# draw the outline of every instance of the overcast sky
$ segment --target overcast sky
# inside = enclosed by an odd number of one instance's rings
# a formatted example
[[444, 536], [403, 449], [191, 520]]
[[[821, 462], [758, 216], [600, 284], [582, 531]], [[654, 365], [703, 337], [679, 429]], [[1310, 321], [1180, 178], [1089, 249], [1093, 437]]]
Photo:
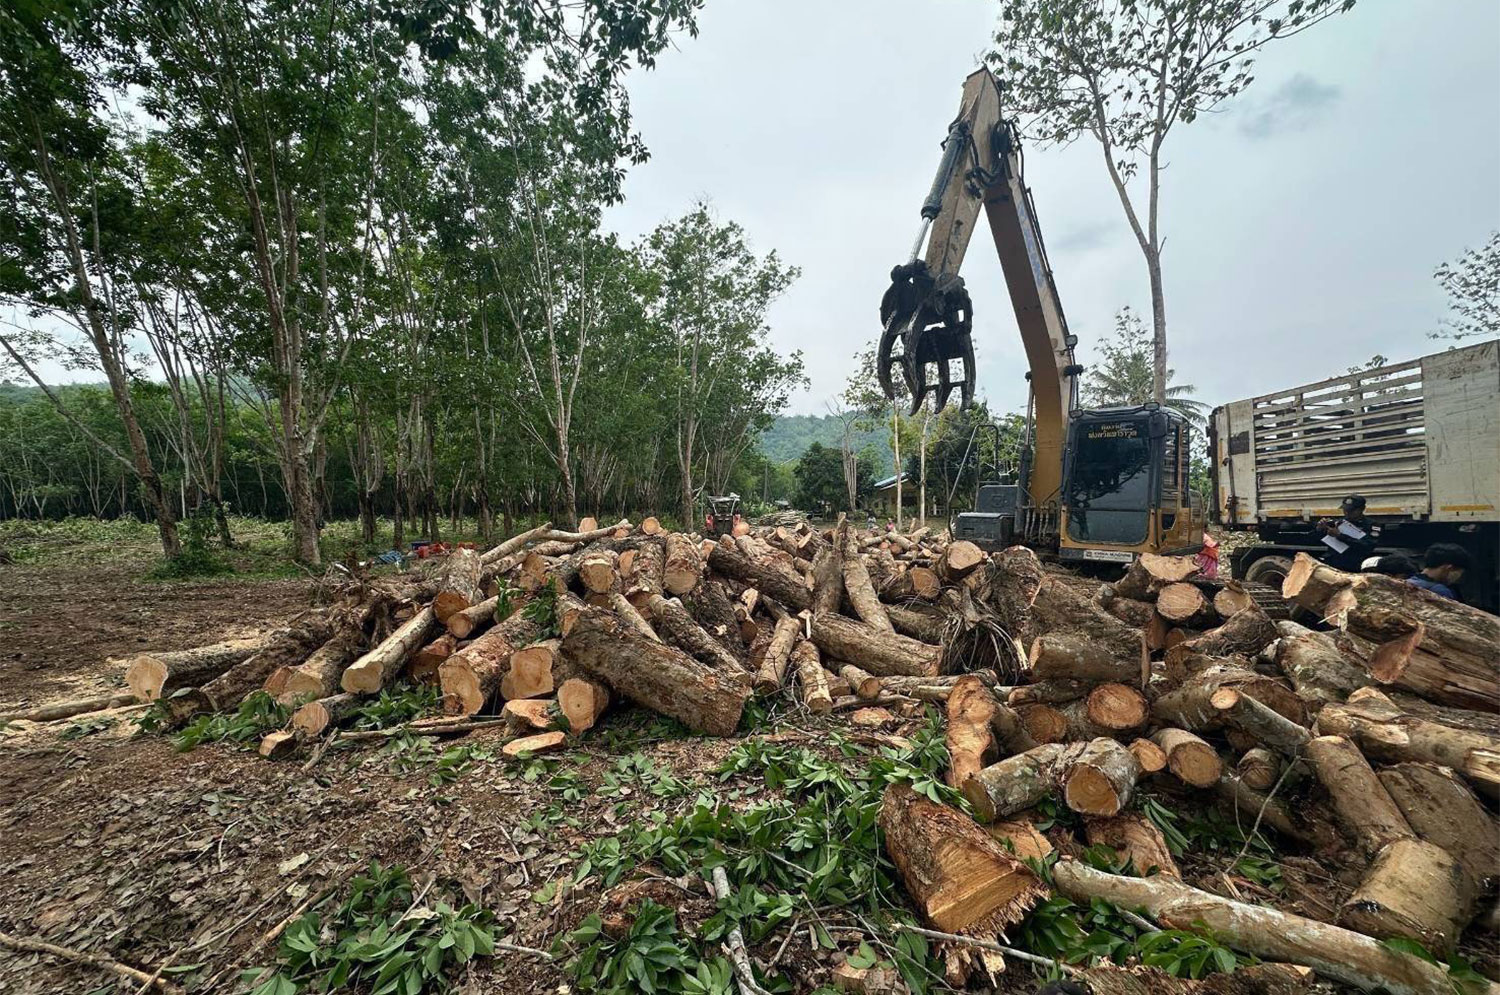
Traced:
[[[1362, 0], [1355, 10], [1263, 52], [1252, 87], [1221, 112], [1176, 130], [1169, 139], [1162, 214], [1171, 364], [1213, 404], [1332, 375], [1377, 353], [1403, 360], [1437, 349], [1426, 337], [1444, 310], [1431, 270], [1500, 227], [1500, 4], [1492, 0]], [[651, 162], [633, 169], [608, 223], [630, 239], [706, 197], [722, 217], [744, 225], [758, 251], [773, 249], [802, 269], [802, 278], [769, 315], [775, 345], [803, 351], [813, 386], [790, 405], [793, 413], [822, 413], [849, 373], [850, 358], [878, 334], [877, 306], [893, 264], [904, 261], [962, 81], [986, 51], [997, 9], [995, 0], [708, 0], [696, 39], [684, 36], [652, 72], [636, 72], [630, 83], [634, 119], [652, 152]], [[1085, 139], [1068, 149], [1028, 149], [1026, 165], [1064, 306], [1086, 363], [1121, 304], [1150, 314], [1145, 268], [1094, 144]], [[1002, 410], [1023, 406], [1025, 364], [998, 263], [983, 233], [973, 243], [964, 272], [974, 303], [980, 391]]]

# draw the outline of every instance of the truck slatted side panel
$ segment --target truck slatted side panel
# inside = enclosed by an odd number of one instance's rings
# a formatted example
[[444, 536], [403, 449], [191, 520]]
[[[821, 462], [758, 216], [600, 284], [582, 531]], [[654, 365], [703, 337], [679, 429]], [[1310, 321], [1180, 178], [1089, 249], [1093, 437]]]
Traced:
[[1369, 514], [1425, 516], [1429, 511], [1426, 424], [1421, 360], [1360, 372], [1252, 399], [1253, 442], [1258, 503], [1261, 514], [1269, 518], [1308, 517], [1337, 513], [1340, 499], [1355, 490], [1367, 496]]

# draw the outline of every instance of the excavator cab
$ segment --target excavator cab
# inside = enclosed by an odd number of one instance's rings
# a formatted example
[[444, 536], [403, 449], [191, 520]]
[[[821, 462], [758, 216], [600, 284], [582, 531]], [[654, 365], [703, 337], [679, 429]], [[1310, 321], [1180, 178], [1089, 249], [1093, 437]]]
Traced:
[[1070, 419], [1058, 533], [1058, 552], [1062, 559], [1129, 563], [1139, 552], [1194, 553], [1202, 544], [1202, 525], [1193, 510], [1188, 476], [1193, 426], [1179, 414], [1152, 404], [1140, 406], [1076, 411]]

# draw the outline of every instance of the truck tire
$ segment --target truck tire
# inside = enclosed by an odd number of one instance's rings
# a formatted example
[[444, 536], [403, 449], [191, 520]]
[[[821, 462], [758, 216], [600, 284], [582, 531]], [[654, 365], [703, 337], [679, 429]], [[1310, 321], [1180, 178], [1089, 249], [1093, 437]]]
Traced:
[[1266, 584], [1280, 590], [1283, 581], [1291, 569], [1293, 561], [1287, 557], [1275, 555], [1268, 555], [1257, 559], [1247, 568], [1243, 579], [1247, 582]]

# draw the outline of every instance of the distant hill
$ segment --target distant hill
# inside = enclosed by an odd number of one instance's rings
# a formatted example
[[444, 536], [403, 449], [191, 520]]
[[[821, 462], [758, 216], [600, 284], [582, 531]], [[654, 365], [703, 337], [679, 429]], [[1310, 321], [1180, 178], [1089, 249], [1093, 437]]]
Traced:
[[[773, 463], [783, 463], [798, 459], [811, 443], [818, 442], [825, 446], [837, 449], [842, 443], [842, 423], [838, 417], [831, 415], [798, 415], [777, 417], [772, 425], [761, 437], [761, 449]], [[888, 466], [892, 460], [888, 431], [856, 432], [856, 448], [861, 449], [867, 445], [874, 445], [882, 466]]]

